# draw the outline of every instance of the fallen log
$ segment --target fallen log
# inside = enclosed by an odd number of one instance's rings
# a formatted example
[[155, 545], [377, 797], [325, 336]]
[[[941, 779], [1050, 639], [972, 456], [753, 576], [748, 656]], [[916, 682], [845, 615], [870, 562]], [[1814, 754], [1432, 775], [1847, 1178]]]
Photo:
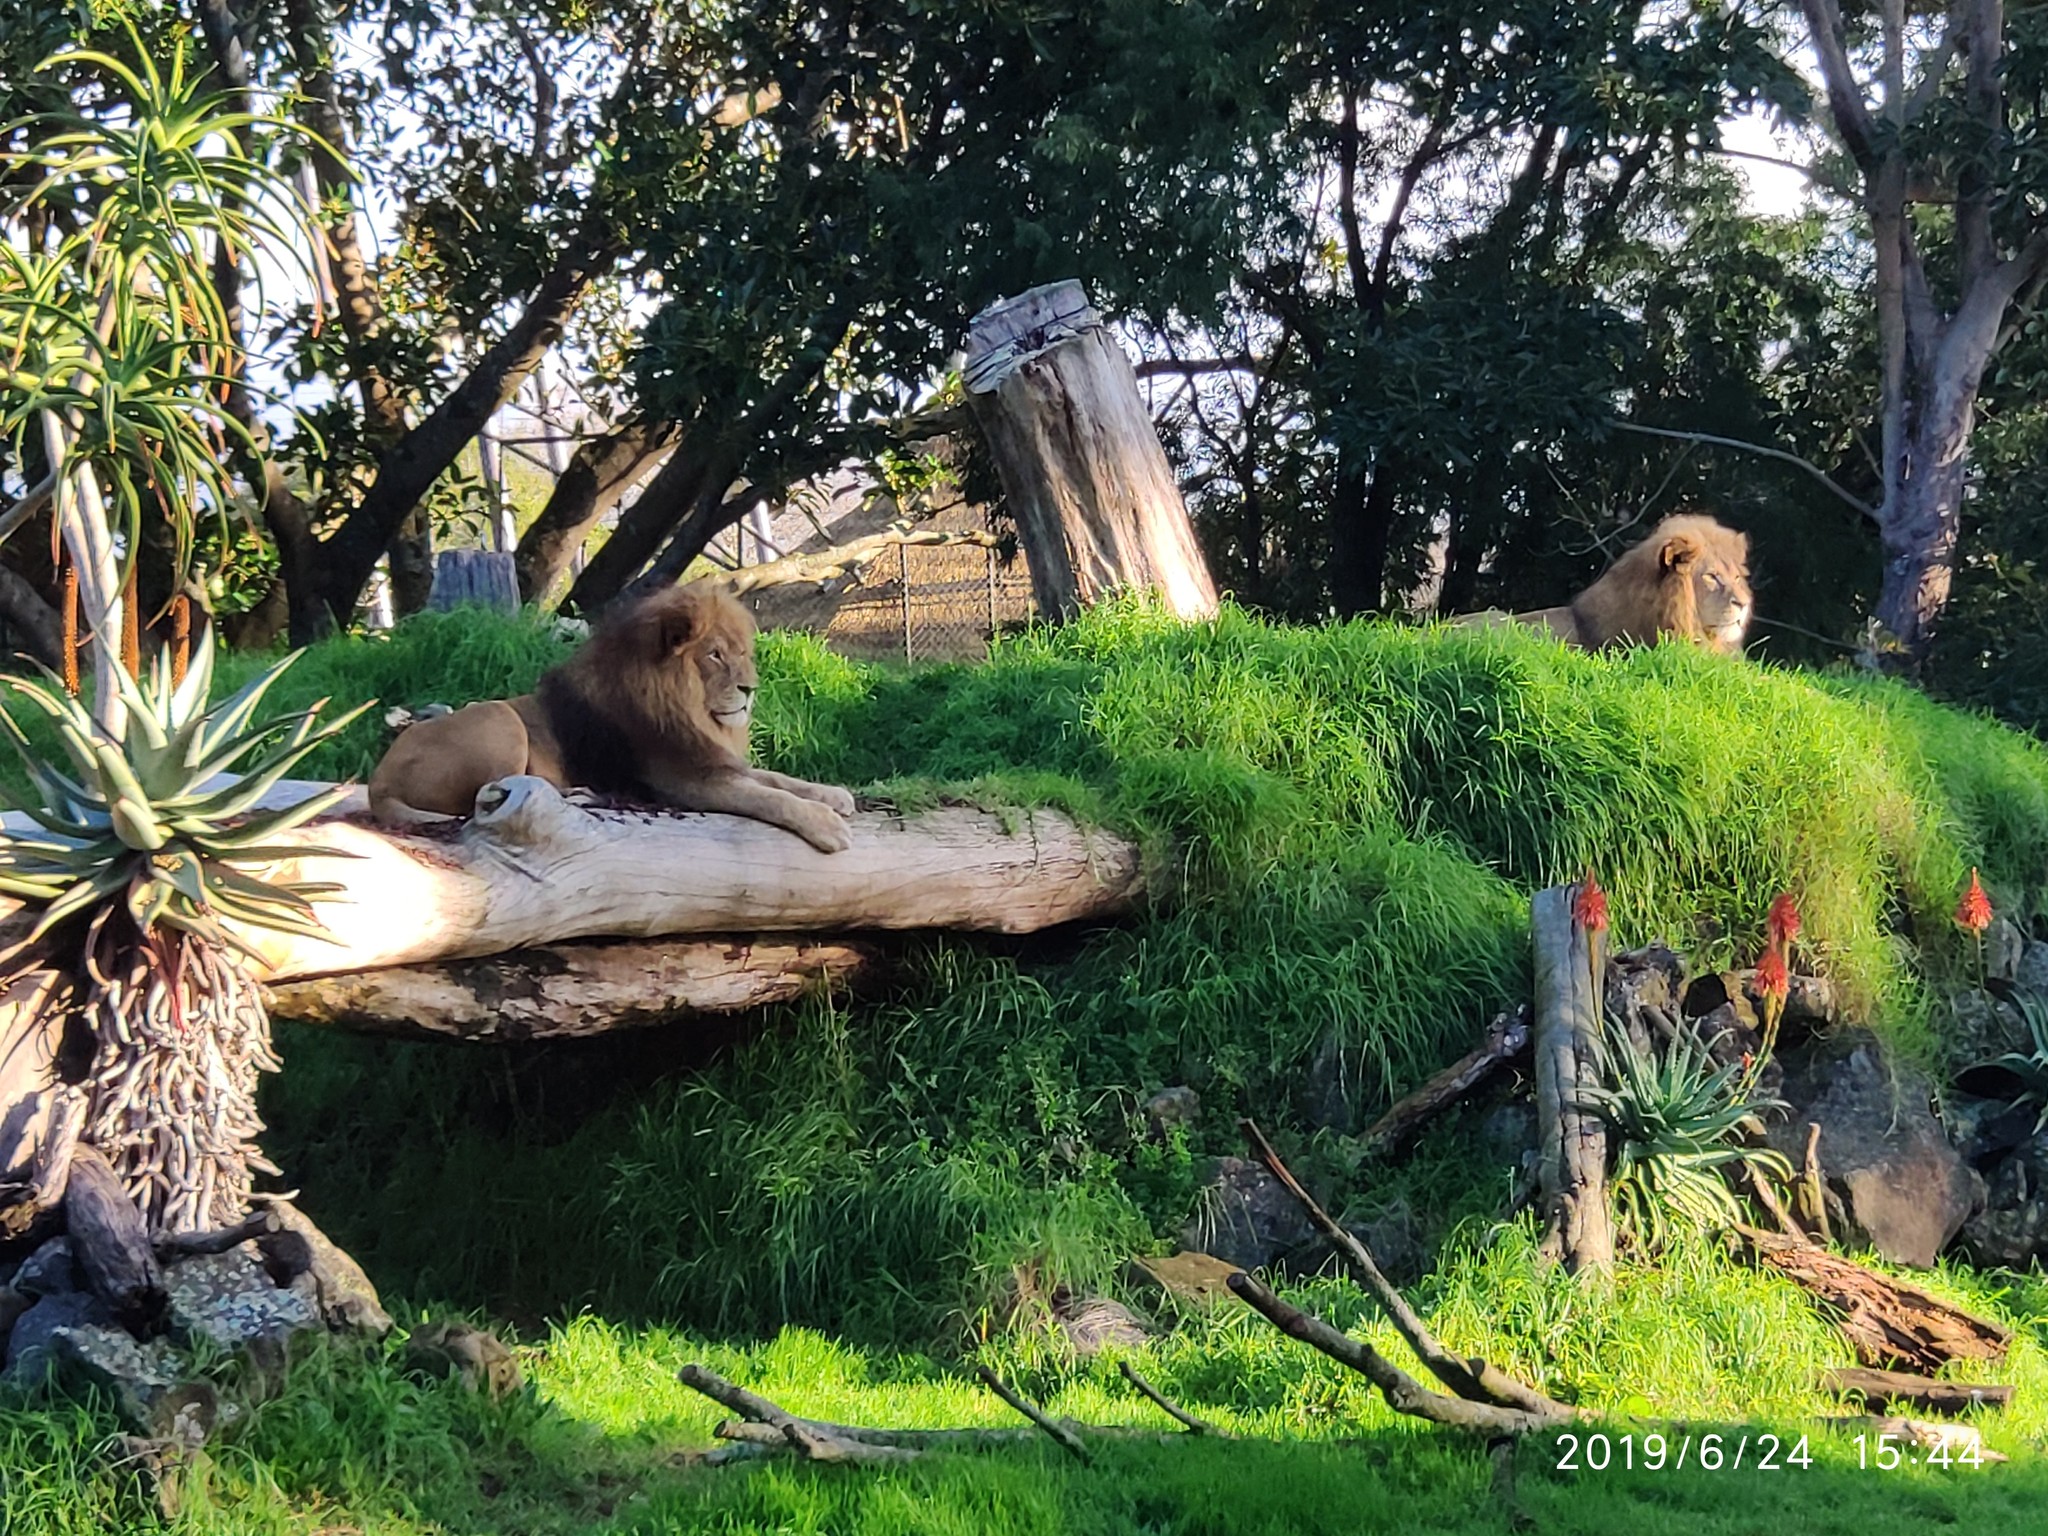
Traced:
[[163, 1276], [140, 1213], [106, 1159], [94, 1148], [80, 1144], [72, 1153], [61, 1206], [74, 1260], [86, 1290], [106, 1303], [123, 1325], [140, 1338], [159, 1331], [169, 1306]]
[[1978, 1407], [2008, 1407], [2015, 1389], [2009, 1384], [1986, 1384], [1939, 1380], [1907, 1373], [1861, 1368], [1843, 1368], [1826, 1371], [1822, 1378], [1822, 1389], [1832, 1394], [1860, 1396], [1871, 1413], [1883, 1414], [1894, 1408], [1912, 1408], [1934, 1413], [1956, 1414]]
[[1736, 1230], [1758, 1262], [1782, 1272], [1820, 1301], [1864, 1365], [1883, 1368], [1899, 1365], [1928, 1374], [1955, 1359], [2002, 1359], [2012, 1339], [2009, 1331], [1999, 1324], [1969, 1314], [1915, 1286], [1895, 1280], [1808, 1243], [1745, 1227]]
[[1526, 1054], [1530, 1041], [1530, 1025], [1525, 1013], [1500, 1014], [1493, 1020], [1478, 1048], [1430, 1078], [1395, 1104], [1364, 1133], [1360, 1145], [1360, 1154], [1385, 1160], [1399, 1157], [1436, 1115], [1489, 1080], [1500, 1067]]
[[814, 995], [843, 993], [879, 959], [875, 946], [848, 941], [734, 937], [729, 939], [544, 945], [480, 959], [385, 969], [278, 984], [266, 990], [272, 1017], [365, 1032], [484, 1042], [573, 1038], [666, 1022], [681, 1013], [729, 1013]]
[[[398, 835], [345, 821], [317, 822], [279, 839], [310, 854], [281, 862], [268, 877], [330, 882], [340, 887], [316, 906], [325, 939], [236, 928], [261, 958], [257, 979], [270, 982], [495, 954], [578, 938], [645, 938], [718, 933], [930, 928], [1017, 933], [1121, 913], [1133, 906], [1144, 888], [1137, 849], [1109, 833], [1080, 827], [1057, 811], [942, 807], [914, 814], [865, 810], [851, 820], [852, 848], [829, 856], [767, 823], [723, 815], [573, 805], [544, 780], [520, 775], [484, 787], [475, 817], [440, 836]], [[0, 946], [19, 942], [34, 918], [13, 903], [0, 903]]]

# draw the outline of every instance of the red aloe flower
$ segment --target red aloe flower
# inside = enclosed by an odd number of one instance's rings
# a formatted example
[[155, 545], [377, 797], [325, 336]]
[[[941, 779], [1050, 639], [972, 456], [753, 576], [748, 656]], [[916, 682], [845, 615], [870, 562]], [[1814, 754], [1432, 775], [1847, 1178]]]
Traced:
[[1789, 994], [1790, 974], [1783, 952], [1775, 945], [1766, 949], [1755, 970], [1754, 983], [1757, 994], [1768, 1003], [1782, 1004]]
[[1787, 949], [1798, 936], [1802, 927], [1802, 919], [1791, 894], [1787, 892], [1778, 895], [1771, 904], [1767, 918], [1767, 932], [1770, 945], [1774, 948]]
[[1574, 903], [1572, 916], [1575, 924], [1590, 935], [1606, 931], [1609, 922], [1607, 896], [1598, 883], [1593, 871], [1589, 868]]
[[1988, 896], [1981, 886], [1976, 868], [1972, 866], [1969, 884], [1960, 901], [1955, 914], [1956, 923], [1980, 936], [1989, 927], [1993, 919], [1993, 908]]

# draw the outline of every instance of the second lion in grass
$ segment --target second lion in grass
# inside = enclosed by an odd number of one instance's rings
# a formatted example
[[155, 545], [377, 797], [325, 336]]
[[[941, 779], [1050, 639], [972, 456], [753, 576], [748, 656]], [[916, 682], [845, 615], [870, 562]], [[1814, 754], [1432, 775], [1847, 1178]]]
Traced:
[[737, 814], [782, 827], [827, 853], [851, 846], [846, 820], [856, 809], [849, 791], [749, 766], [748, 731], [758, 681], [753, 616], [719, 588], [702, 583], [653, 594], [603, 619], [577, 654], [544, 674], [533, 694], [480, 703], [404, 728], [373, 772], [369, 785], [370, 812], [388, 826], [470, 814], [482, 785], [516, 774], [538, 775], [560, 788], [580, 787], [695, 810]]
[[1723, 654], [1740, 654], [1753, 613], [1753, 595], [1749, 577], [1747, 536], [1703, 515], [1679, 514], [1664, 518], [1646, 538], [1622, 554], [1611, 567], [1568, 605], [1515, 615], [1490, 612], [1465, 615], [1453, 621], [1462, 626], [1515, 623], [1548, 630], [1569, 644], [1589, 649], [1654, 642], [1661, 635], [1674, 635]]

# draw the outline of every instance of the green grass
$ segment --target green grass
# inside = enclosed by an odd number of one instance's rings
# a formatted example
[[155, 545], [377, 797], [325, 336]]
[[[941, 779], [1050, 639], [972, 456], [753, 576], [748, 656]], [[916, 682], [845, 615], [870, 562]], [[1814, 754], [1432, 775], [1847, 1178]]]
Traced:
[[[1028, 941], [906, 940], [891, 992], [841, 1012], [813, 1005], [723, 1024], [541, 1047], [473, 1049], [284, 1031], [267, 1145], [311, 1210], [405, 1305], [490, 1312], [531, 1338], [539, 1400], [498, 1409], [404, 1380], [388, 1357], [316, 1356], [216, 1460], [216, 1504], [187, 1530], [414, 1532], [1437, 1529], [1903, 1530], [1948, 1519], [2001, 1522], [2047, 1491], [2034, 1455], [2048, 1432], [2042, 1282], [1954, 1273], [1935, 1282], [2015, 1323], [2020, 1404], [1986, 1430], [2025, 1465], [1944, 1476], [1859, 1474], [1837, 1445], [1807, 1474], [1552, 1474], [1528, 1447], [1511, 1508], [1471, 1449], [1392, 1420], [1358, 1382], [1243, 1319], [1190, 1319], [1149, 1349], [1145, 1369], [1168, 1390], [1259, 1440], [1365, 1443], [1120, 1447], [1090, 1471], [1037, 1451], [848, 1474], [772, 1469], [701, 1474], [671, 1464], [676, 1446], [702, 1442], [714, 1412], [673, 1385], [674, 1366], [697, 1356], [810, 1412], [928, 1424], [1001, 1419], [946, 1361], [975, 1350], [1080, 1417], [1142, 1415], [1106, 1367], [1075, 1367], [1036, 1325], [1032, 1299], [1054, 1283], [1115, 1291], [1131, 1250], [1171, 1245], [1211, 1153], [1242, 1153], [1235, 1117], [1249, 1112], [1358, 1219], [1399, 1204], [1418, 1214], [1430, 1270], [1412, 1292], [1447, 1337], [1606, 1412], [1810, 1424], [1814, 1372], [1847, 1356], [1797, 1291], [1692, 1244], [1598, 1296], [1535, 1269], [1526, 1228], [1493, 1224], [1512, 1175], [1469, 1114], [1447, 1116], [1399, 1171], [1358, 1179], [1351, 1140], [1303, 1119], [1303, 1069], [1333, 1055], [1365, 1116], [1471, 1043], [1493, 1011], [1526, 995], [1528, 895], [1593, 865], [1612, 894], [1618, 942], [1666, 937], [1712, 964], [1750, 959], [1772, 894], [1793, 889], [1807, 920], [1801, 949], [1899, 1049], [1942, 1068], [1939, 989], [1976, 969], [1949, 916], [1973, 864], [2003, 910], [2032, 919], [2048, 872], [2048, 756], [2038, 742], [1884, 682], [1771, 669], [1674, 648], [1590, 657], [1517, 632], [1268, 626], [1237, 613], [1189, 630], [1132, 606], [1003, 643], [986, 667], [906, 670], [853, 665], [800, 638], [766, 637], [757, 749], [773, 767], [890, 792], [908, 809], [950, 793], [990, 804], [1054, 804], [1140, 840], [1162, 901], [1125, 925]], [[455, 702], [518, 691], [565, 646], [541, 628], [466, 614], [316, 648], [280, 685], [281, 701]], [[1, 1530], [103, 1530], [124, 1494], [93, 1454], [55, 1449], [106, 1434], [107, 1420], [66, 1409], [0, 1417]], [[1149, 1144], [1137, 1113], [1146, 1094], [1182, 1082], [1201, 1093], [1204, 1114], [1185, 1142]], [[361, 776], [382, 746], [374, 711], [310, 769]], [[1317, 1281], [1308, 1297], [1342, 1323], [1367, 1322], [1350, 1287]]]
[[[1666, 937], [1712, 964], [1750, 958], [1771, 895], [1793, 889], [1807, 918], [1801, 951], [1905, 1052], [1942, 1064], [1931, 988], [1976, 966], [1949, 919], [1967, 868], [1980, 865], [2001, 908], [2031, 914], [2048, 864], [2048, 756], [2036, 741], [1883, 683], [1770, 669], [1675, 647], [1591, 657], [1518, 632], [1268, 626], [1231, 611], [1217, 625], [1182, 628], [1134, 606], [1004, 643], [988, 666], [907, 670], [856, 666], [801, 638], [767, 637], [756, 739], [763, 759], [792, 772], [889, 790], [913, 807], [946, 790], [993, 802], [1053, 802], [1141, 839], [1166, 900], [1141, 920], [1074, 939], [1002, 945], [941, 938], [911, 944], [895, 993], [846, 1012], [788, 1010], [743, 1026], [749, 1042], [682, 1076], [647, 1042], [480, 1055], [288, 1034], [289, 1071], [270, 1099], [276, 1150], [325, 1216], [388, 1273], [428, 1293], [540, 1317], [579, 1304], [730, 1332], [806, 1323], [902, 1344], [954, 1339], [1000, 1323], [1021, 1264], [1073, 1285], [1108, 1284], [1131, 1247], [1172, 1239], [1206, 1153], [1240, 1152], [1235, 1117], [1256, 1114], [1306, 1166], [1343, 1184], [1349, 1145], [1301, 1123], [1296, 1088], [1307, 1063], [1332, 1056], [1368, 1113], [1470, 1043], [1493, 1011], [1527, 995], [1527, 895], [1593, 865], [1612, 894], [1619, 942]], [[559, 644], [528, 626], [466, 616], [318, 649], [284, 685], [297, 695], [452, 701], [522, 687]], [[1196, 1087], [1206, 1111], [1184, 1156], [1161, 1156], [1135, 1133], [1143, 1096], [1171, 1082]], [[1498, 1197], [1498, 1171], [1475, 1200], [1469, 1170], [1431, 1195], [1432, 1241]], [[377, 737], [333, 749], [326, 772], [362, 772]], [[561, 1072], [598, 1084], [570, 1110], [547, 1107]]]

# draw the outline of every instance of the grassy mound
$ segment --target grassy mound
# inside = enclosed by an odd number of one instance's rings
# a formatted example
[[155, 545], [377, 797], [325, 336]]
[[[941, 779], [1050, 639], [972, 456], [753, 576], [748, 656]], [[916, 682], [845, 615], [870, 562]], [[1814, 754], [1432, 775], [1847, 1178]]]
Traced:
[[[801, 638], [768, 637], [756, 738], [762, 760], [787, 771], [891, 791], [911, 806], [943, 790], [996, 802], [1054, 802], [1143, 839], [1176, 898], [1139, 923], [1073, 940], [998, 948], [937, 938], [919, 948], [897, 995], [847, 1012], [780, 1014], [706, 1070], [547, 1113], [564, 1080], [651, 1076], [644, 1044], [555, 1050], [522, 1089], [516, 1058], [292, 1035], [270, 1110], [284, 1164], [365, 1258], [426, 1293], [547, 1310], [583, 1300], [726, 1331], [808, 1322], [875, 1339], [932, 1340], [991, 1325], [1022, 1269], [1044, 1284], [1108, 1285], [1124, 1253], [1170, 1236], [1186, 1215], [1204, 1153], [1236, 1151], [1239, 1112], [1292, 1132], [1290, 1150], [1338, 1176], [1349, 1166], [1342, 1136], [1308, 1137], [1296, 1108], [1303, 1070], [1320, 1059], [1367, 1112], [1465, 1046], [1494, 1009], [1527, 994], [1527, 895], [1592, 865], [1611, 892], [1623, 942], [1663, 936], [1713, 961], [1748, 958], [1772, 894], [1794, 890], [1807, 919], [1803, 952], [1904, 1048], [1932, 1056], [1928, 981], [1975, 969], [1948, 917], [1969, 866], [1981, 866], [2001, 907], [2030, 913], [2048, 860], [2048, 757], [2036, 741], [1881, 682], [1780, 671], [1673, 647], [1595, 658], [1522, 633], [1266, 625], [1236, 612], [1192, 630], [1122, 606], [1002, 645], [987, 666], [906, 671], [856, 666]], [[562, 644], [533, 627], [465, 615], [316, 649], [288, 683], [300, 696], [455, 702], [523, 687]], [[1461, 1215], [1496, 1208], [1503, 1175], [1452, 1127], [1391, 1190], [1448, 1230]], [[1171, 1082], [1196, 1087], [1206, 1112], [1191, 1137], [1160, 1149], [1134, 1133], [1143, 1096]], [[363, 773], [381, 741], [368, 721], [330, 751], [325, 772]]]

